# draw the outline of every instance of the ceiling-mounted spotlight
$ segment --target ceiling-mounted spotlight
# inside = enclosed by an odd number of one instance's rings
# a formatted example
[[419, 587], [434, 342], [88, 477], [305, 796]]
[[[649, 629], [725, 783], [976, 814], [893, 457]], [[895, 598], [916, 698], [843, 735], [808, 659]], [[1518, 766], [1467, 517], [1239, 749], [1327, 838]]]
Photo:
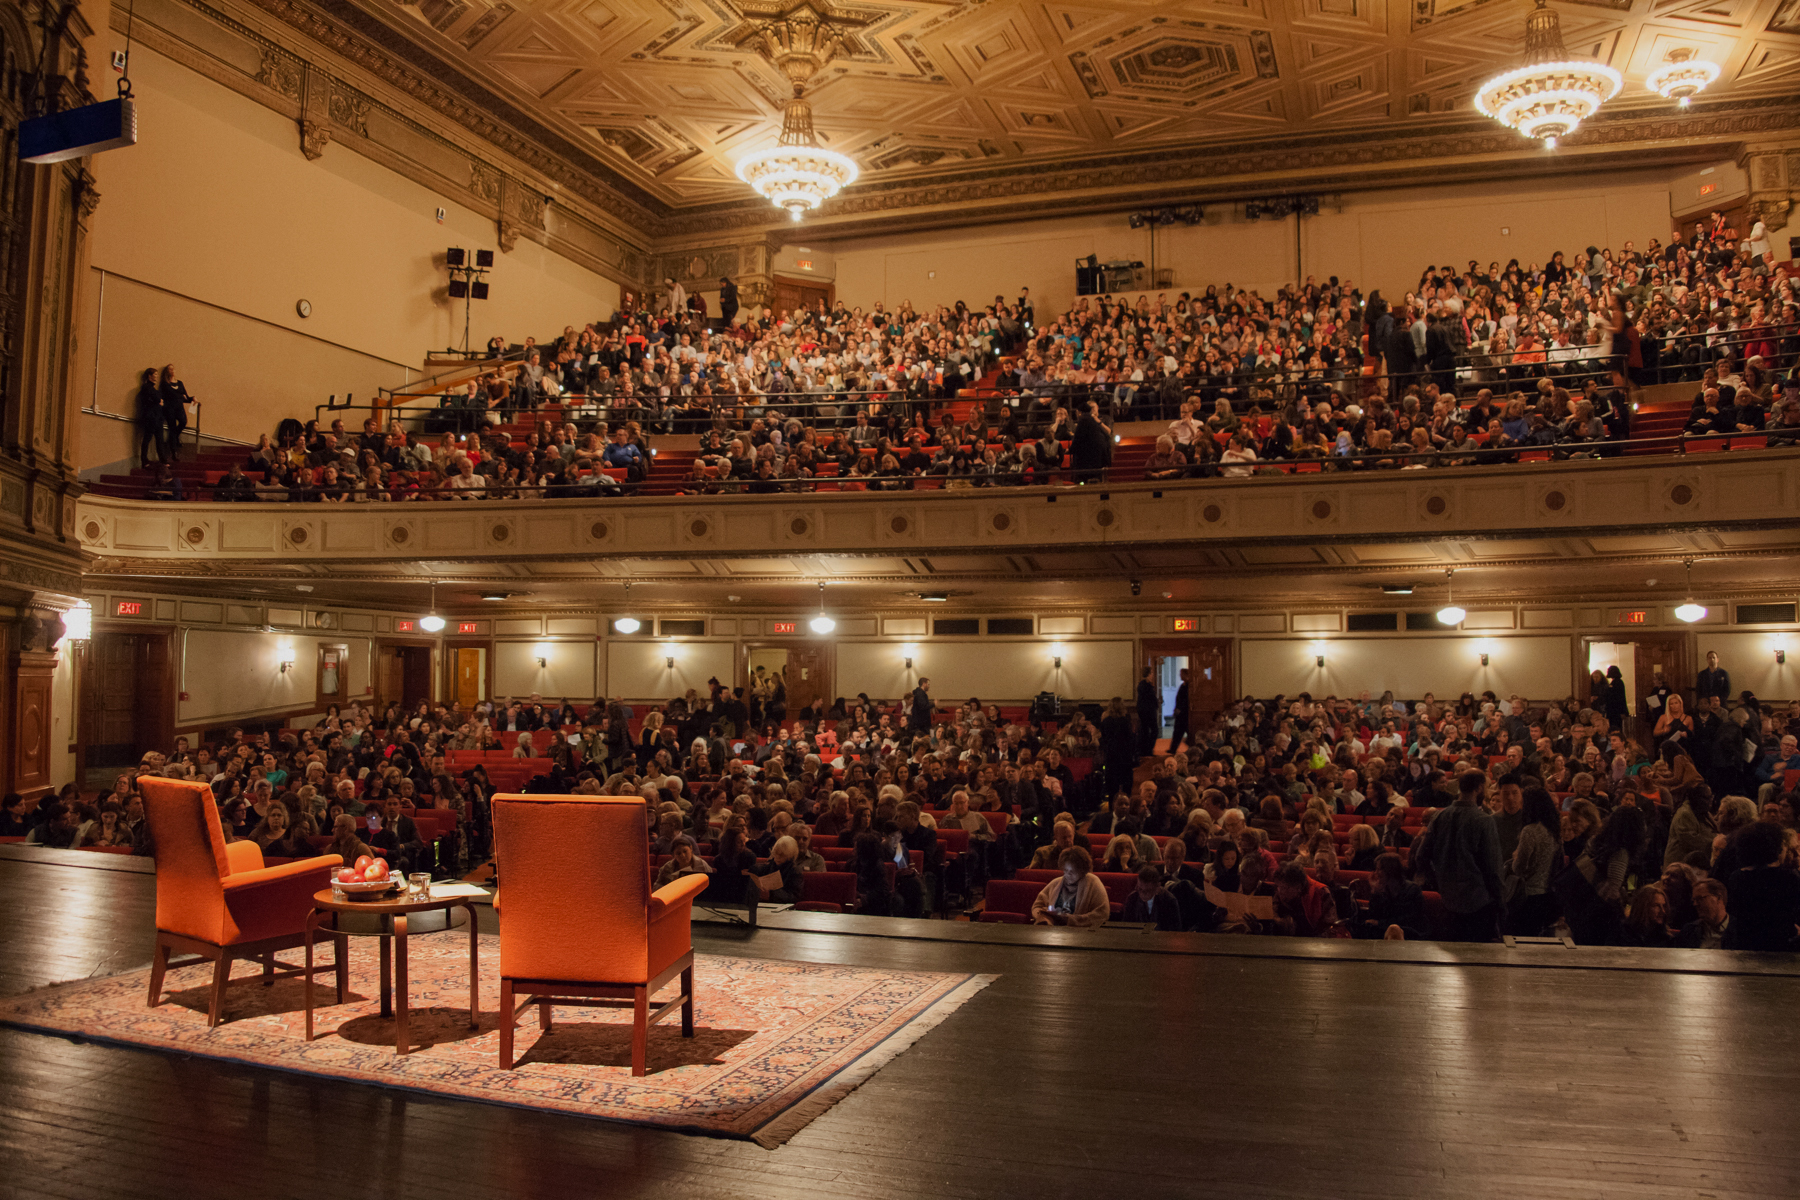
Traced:
[[1246, 219], [1253, 222], [1260, 220], [1264, 212], [1263, 205], [1257, 201], [1247, 201], [1245, 204], [1245, 215]]
[[825, 634], [832, 632], [835, 628], [835, 621], [824, 612], [825, 583], [821, 580], [818, 585], [820, 596], [820, 613], [809, 622], [809, 627], [814, 633]]
[[1182, 218], [1188, 226], [1193, 226], [1201, 224], [1204, 218], [1204, 207], [1196, 205], [1182, 211]]
[[1315, 216], [1319, 214], [1319, 199], [1315, 196], [1300, 197], [1296, 202], [1296, 211], [1302, 215]]
[[1143, 228], [1146, 223], [1145, 215], [1141, 212], [1133, 212], [1128, 217], [1128, 227], [1134, 230]]
[[1461, 624], [1468, 615], [1465, 610], [1455, 605], [1453, 597], [1453, 568], [1447, 568], [1446, 573], [1448, 584], [1447, 605], [1436, 613], [1438, 621], [1443, 625], [1452, 626]]
[[1396, 595], [1411, 595], [1414, 590], [1413, 584], [1408, 583], [1402, 584], [1385, 584], [1380, 588], [1385, 594]]
[[500, 591], [484, 592], [480, 597], [483, 601], [492, 602], [503, 602], [510, 599], [515, 593]]
[[937, 592], [935, 593], [919, 593], [919, 600], [930, 603], [944, 603], [948, 601], [949, 597], [947, 593]]
[[1167, 208], [1156, 211], [1156, 224], [1160, 226], [1167, 226], [1175, 224], [1178, 218], [1176, 210]]
[[445, 620], [435, 612], [435, 582], [433, 582], [430, 591], [430, 610], [427, 615], [420, 618], [418, 623], [420, 628], [425, 631], [435, 633], [444, 629], [446, 624]]

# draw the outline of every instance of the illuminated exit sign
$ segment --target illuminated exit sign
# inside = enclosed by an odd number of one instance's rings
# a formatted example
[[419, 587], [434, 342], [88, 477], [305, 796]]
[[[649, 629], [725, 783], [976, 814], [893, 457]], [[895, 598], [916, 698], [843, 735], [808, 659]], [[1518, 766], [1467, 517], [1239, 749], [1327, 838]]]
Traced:
[[797, 633], [797, 622], [793, 621], [776, 621], [771, 623], [771, 632], [774, 634], [793, 634]]
[[142, 602], [134, 600], [121, 600], [116, 603], [115, 616], [122, 617], [142, 615]]
[[1647, 610], [1621, 610], [1616, 613], [1616, 623], [1626, 625], [1638, 625], [1645, 624], [1647, 619]]
[[458, 626], [458, 634], [473, 634], [478, 632], [478, 626], [476, 622], [461, 622]]
[[1717, 191], [1719, 185], [1715, 182], [1709, 182], [1700, 186], [1698, 195], [1705, 196], [1712, 194]]
[[1200, 628], [1199, 618], [1173, 618], [1172, 627], [1174, 632], [1198, 632]]
[[416, 620], [399, 620], [395, 622], [395, 628], [396, 632], [412, 632], [416, 630]]
[[804, 270], [813, 270], [813, 261], [809, 259], [796, 259], [798, 268]]

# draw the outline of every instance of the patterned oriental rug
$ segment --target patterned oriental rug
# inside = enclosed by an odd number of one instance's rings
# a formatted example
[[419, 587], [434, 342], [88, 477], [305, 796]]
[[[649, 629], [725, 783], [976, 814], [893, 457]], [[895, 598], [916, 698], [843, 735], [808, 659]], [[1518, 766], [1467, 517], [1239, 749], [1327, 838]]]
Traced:
[[315, 1041], [304, 1041], [303, 982], [294, 978], [261, 987], [258, 964], [239, 962], [227, 998], [227, 1019], [213, 1030], [205, 1026], [210, 964], [168, 972], [164, 1005], [146, 1008], [147, 970], [46, 988], [0, 1003], [0, 1023], [40, 1032], [207, 1057], [434, 1094], [555, 1111], [677, 1130], [750, 1139], [771, 1148], [791, 1138], [994, 980], [995, 976], [909, 972], [791, 961], [696, 955], [696, 1037], [682, 1039], [678, 1011], [650, 1030], [647, 1076], [630, 1074], [630, 1010], [558, 1008], [551, 1032], [541, 1035], [533, 1008], [518, 1018], [515, 1071], [498, 1069], [498, 938], [482, 936], [481, 1020], [478, 1029], [468, 1028], [467, 938], [460, 932], [412, 937], [409, 944], [411, 1054], [395, 1055], [393, 1020], [379, 1016], [377, 954], [369, 941], [352, 938], [350, 1000], [336, 1007], [328, 973], [315, 984]]

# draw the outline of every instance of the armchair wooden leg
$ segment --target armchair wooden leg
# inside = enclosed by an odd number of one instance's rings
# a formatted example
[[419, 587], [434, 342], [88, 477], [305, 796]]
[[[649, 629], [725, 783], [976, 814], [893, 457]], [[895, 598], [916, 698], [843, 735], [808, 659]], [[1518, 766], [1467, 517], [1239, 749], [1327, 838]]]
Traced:
[[548, 999], [539, 1001], [539, 1020], [540, 1030], [544, 1032], [550, 1031], [552, 1027], [552, 1002]]
[[275, 955], [272, 951], [261, 956], [262, 968], [262, 984], [266, 987], [272, 986], [274, 981], [274, 973], [276, 965]]
[[334, 960], [338, 1005], [347, 1004], [349, 981], [348, 937], [342, 933], [334, 936]]
[[681, 977], [681, 985], [684, 999], [682, 1011], [682, 1036], [688, 1038], [694, 1037], [694, 996], [693, 969], [691, 966], [683, 970]]
[[219, 956], [215, 959], [208, 1018], [208, 1027], [216, 1027], [222, 1018], [224, 997], [231, 971], [232, 959], [229, 953], [221, 949]]
[[161, 993], [171, 951], [171, 947], [159, 934], [153, 957], [152, 969], [149, 984], [148, 1007], [157, 1007], [161, 1002]]
[[501, 1069], [510, 1071], [513, 1067], [513, 1047], [516, 1010], [513, 985], [510, 979], [502, 978], [499, 1015], [500, 1059]]
[[632, 1049], [632, 1073], [635, 1078], [647, 1075], [647, 1045], [649, 1025], [649, 989], [643, 985], [634, 988], [634, 1015]]

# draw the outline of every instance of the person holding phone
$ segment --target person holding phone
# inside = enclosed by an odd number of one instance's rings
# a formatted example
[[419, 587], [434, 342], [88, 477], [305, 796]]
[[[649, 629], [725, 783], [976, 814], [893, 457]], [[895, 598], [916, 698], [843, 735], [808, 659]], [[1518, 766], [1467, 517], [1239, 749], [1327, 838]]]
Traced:
[[1033, 924], [1095, 928], [1105, 924], [1111, 913], [1110, 900], [1104, 886], [1092, 873], [1092, 859], [1088, 849], [1073, 845], [1060, 856], [1061, 876], [1047, 883], [1032, 904]]

